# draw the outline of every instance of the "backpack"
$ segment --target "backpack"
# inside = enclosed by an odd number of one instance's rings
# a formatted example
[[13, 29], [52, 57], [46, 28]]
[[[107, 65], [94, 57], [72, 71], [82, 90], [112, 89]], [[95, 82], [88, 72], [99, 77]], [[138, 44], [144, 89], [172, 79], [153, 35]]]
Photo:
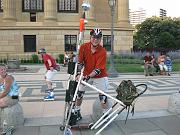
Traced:
[[138, 94], [136, 86], [135, 87], [131, 80], [123, 80], [120, 84], [116, 90], [116, 91], [118, 94], [116, 97], [117, 99], [123, 102], [126, 106], [130, 106], [134, 100], [137, 96]]
[[[133, 101], [147, 90], [147, 86], [146, 84], [139, 84], [135, 86], [131, 80], [123, 80], [117, 88], [116, 91], [118, 95], [115, 97], [119, 100], [123, 102], [126, 108], [128, 108], [128, 111], [125, 122], [126, 123], [129, 113], [130, 107], [132, 107], [132, 108], [131, 112], [133, 116], [134, 114], [134, 105]], [[138, 86], [142, 86], [143, 85], [145, 86], [145, 89], [139, 93], [138, 94], [137, 88]]]

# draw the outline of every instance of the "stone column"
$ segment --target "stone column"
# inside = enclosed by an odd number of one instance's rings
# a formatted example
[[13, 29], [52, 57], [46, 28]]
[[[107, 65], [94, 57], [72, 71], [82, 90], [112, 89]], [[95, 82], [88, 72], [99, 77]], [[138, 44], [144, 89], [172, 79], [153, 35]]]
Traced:
[[44, 20], [47, 21], [56, 21], [57, 19], [57, 0], [44, 0]]
[[86, 16], [87, 20], [94, 20], [94, 8], [95, 4], [94, 6], [94, 0], [90, 0], [88, 1], [90, 5], [90, 10], [86, 12]]
[[16, 21], [16, 0], [3, 0], [3, 21]]
[[129, 18], [129, 0], [118, 0], [118, 8], [117, 6], [118, 10], [118, 21], [119, 23], [128, 24], [130, 23]]

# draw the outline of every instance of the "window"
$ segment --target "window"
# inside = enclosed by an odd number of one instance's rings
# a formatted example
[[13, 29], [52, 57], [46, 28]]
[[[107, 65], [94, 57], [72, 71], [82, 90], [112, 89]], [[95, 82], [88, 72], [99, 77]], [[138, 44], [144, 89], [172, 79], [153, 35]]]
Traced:
[[32, 22], [36, 22], [36, 13], [30, 13], [30, 21]]
[[111, 51], [111, 35], [103, 35], [103, 46], [107, 51]]
[[24, 35], [24, 52], [36, 52], [36, 35]]
[[22, 0], [23, 4], [22, 2], [23, 11], [26, 12], [33, 12], [31, 11], [36, 12], [43, 12], [44, 8], [44, 0]]
[[58, 0], [58, 12], [62, 12], [77, 13], [78, 11], [78, 0]]
[[65, 35], [65, 51], [76, 51], [77, 37], [77, 35]]
[[0, 12], [3, 12], [3, 0], [0, 0]]

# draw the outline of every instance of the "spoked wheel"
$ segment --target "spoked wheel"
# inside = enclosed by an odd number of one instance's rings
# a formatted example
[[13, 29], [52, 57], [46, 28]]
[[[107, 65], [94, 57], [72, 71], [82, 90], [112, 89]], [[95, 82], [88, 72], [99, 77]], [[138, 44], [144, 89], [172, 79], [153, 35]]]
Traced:
[[65, 127], [66, 126], [61, 125], [63, 126], [60, 126], [60, 130], [63, 131], [64, 131]]

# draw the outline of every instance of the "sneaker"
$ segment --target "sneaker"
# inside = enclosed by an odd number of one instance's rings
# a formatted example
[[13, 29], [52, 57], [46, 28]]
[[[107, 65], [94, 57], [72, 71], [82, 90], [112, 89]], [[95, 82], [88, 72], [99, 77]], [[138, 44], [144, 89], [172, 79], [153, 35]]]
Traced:
[[80, 110], [77, 110], [77, 121], [78, 121], [82, 119], [82, 114], [81, 116]]
[[50, 96], [52, 95], [48, 95], [44, 97], [44, 101], [54, 101], [54, 95]]

